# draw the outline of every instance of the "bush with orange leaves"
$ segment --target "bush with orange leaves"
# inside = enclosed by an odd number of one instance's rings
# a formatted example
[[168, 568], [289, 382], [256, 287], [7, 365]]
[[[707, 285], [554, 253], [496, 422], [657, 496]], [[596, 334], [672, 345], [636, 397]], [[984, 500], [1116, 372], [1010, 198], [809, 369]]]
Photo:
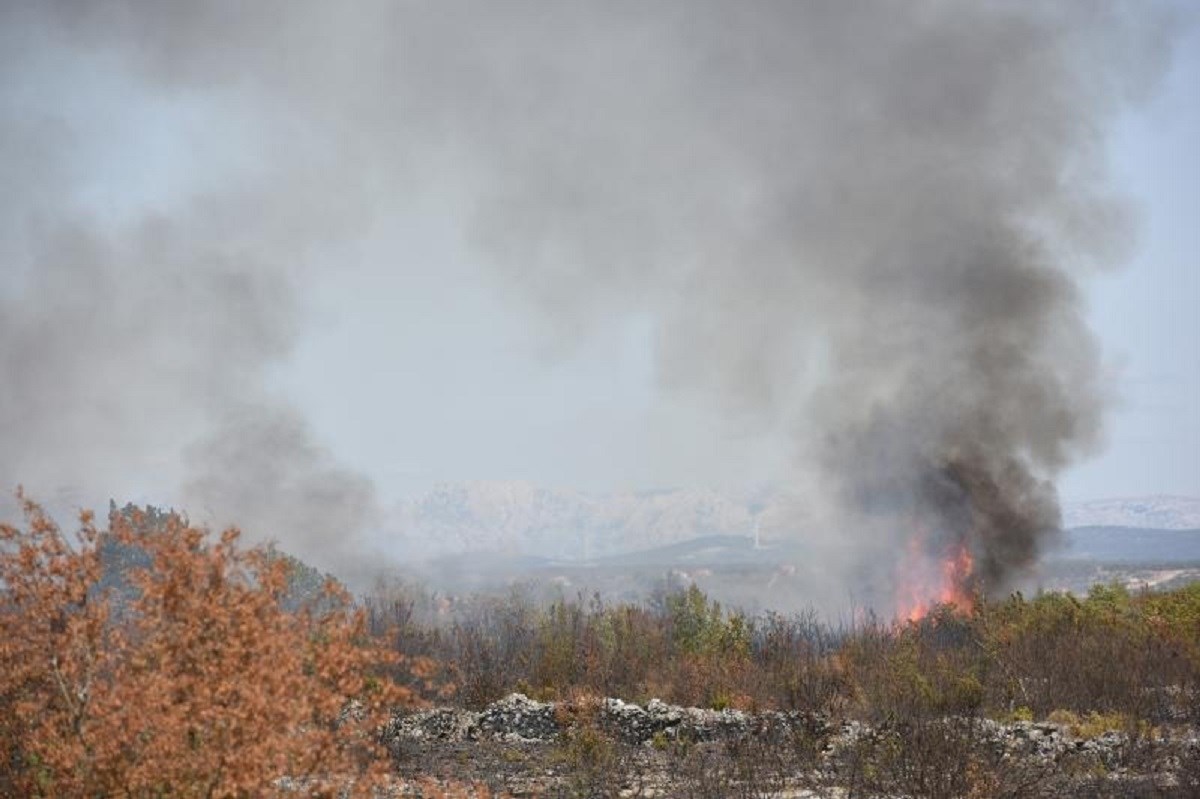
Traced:
[[[125, 516], [113, 514], [107, 531], [98, 531], [90, 514], [83, 514], [77, 535], [65, 535], [38, 506], [25, 500], [25, 526], [0, 526], [0, 796], [128, 796], [231, 797], [277, 795], [365, 795], [386, 776], [388, 761], [377, 745], [375, 731], [383, 715], [413, 699], [407, 691], [378, 676], [395, 660], [365, 635], [363, 619], [331, 583], [327, 599], [307, 611], [287, 612], [280, 605], [287, 579], [287, 563], [260, 549], [239, 550], [237, 530], [228, 530], [212, 543], [205, 532], [172, 515], [147, 534]], [[109, 543], [142, 551], [142, 565], [132, 569], [124, 596], [107, 589], [102, 551]]]

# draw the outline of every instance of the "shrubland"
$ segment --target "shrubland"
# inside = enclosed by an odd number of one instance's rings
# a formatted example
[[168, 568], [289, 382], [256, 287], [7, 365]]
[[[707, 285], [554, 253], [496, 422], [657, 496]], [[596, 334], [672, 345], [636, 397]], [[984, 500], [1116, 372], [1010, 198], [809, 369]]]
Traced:
[[[113, 507], [103, 530], [86, 513], [70, 535], [27, 501], [25, 525], [0, 527], [0, 796], [163, 796], [366, 795], [394, 777], [395, 767], [378, 743], [386, 719], [428, 700], [479, 708], [514, 691], [553, 701], [574, 721], [553, 758], [572, 769], [576, 795], [604, 795], [606, 781], [629, 771], [629, 748], [588, 719], [602, 696], [721, 709], [792, 711], [869, 731], [838, 755], [834, 777], [855, 796], [889, 792], [915, 796], [1052, 796], [1064, 763], [1027, 771], [1001, 759], [976, 722], [1052, 722], [1085, 739], [1119, 731], [1130, 753], [1151, 751], [1163, 731], [1200, 727], [1200, 583], [1161, 593], [1132, 593], [1116, 585], [1095, 587], [1085, 598], [1059, 593], [977, 602], [969, 614], [944, 605], [917, 622], [893, 622], [863, 614], [844, 624], [827, 624], [812, 613], [748, 615], [715, 602], [695, 585], [633, 604], [579, 595], [535, 602], [517, 589], [507, 596], [452, 597], [404, 584], [383, 585], [356, 600], [327, 576], [273, 547], [243, 548], [234, 529], [215, 536], [170, 511]], [[652, 740], [645, 752], [669, 759], [692, 795], [721, 795], [785, 784], [787, 775], [816, 769], [828, 747], [817, 732], [794, 730], [782, 739], [730, 742], [718, 750], [665, 738]], [[1200, 788], [1200, 756], [1174, 768], [1198, 772], [1191, 785]]]
[[[1097, 586], [1085, 597], [1055, 594], [977, 602], [969, 614], [944, 605], [917, 622], [892, 622], [865, 615], [847, 624], [830, 626], [811, 614], [750, 616], [722, 606], [694, 586], [641, 604], [606, 603], [593, 596], [533, 602], [519, 591], [505, 597], [479, 597], [460, 603], [412, 589], [378, 591], [367, 603], [373, 622], [385, 627], [391, 612], [406, 618], [410, 634], [395, 641], [401, 652], [442, 662], [458, 689], [454, 700], [469, 708], [484, 708], [512, 691], [555, 704], [564, 733], [549, 759], [502, 743], [489, 761], [486, 743], [476, 743], [475, 758], [498, 765], [471, 774], [483, 780], [520, 762], [525, 771], [565, 767], [558, 787], [568, 796], [639, 795], [636, 790], [662, 791], [661, 775], [670, 774], [666, 796], [793, 796], [795, 789], [853, 797], [1132, 797], [1186, 797], [1200, 790], [1200, 583], [1163, 593], [1132, 593], [1118, 586]], [[594, 718], [603, 697], [745, 711], [753, 735], [714, 741], [660, 734], [634, 746], [623, 740], [620, 728]], [[441, 757], [437, 745], [418, 750], [427, 760]]]
[[[841, 625], [828, 625], [812, 614], [751, 616], [723, 607], [694, 586], [641, 603], [606, 603], [594, 596], [534, 602], [523, 592], [458, 601], [412, 588], [381, 589], [366, 600], [369, 619], [383, 628], [394, 613], [405, 619], [409, 634], [394, 641], [406, 655], [430, 657], [443, 665], [458, 688], [453, 701], [488, 715], [513, 700], [496, 701], [513, 691], [554, 704], [562, 733], [550, 756], [519, 749], [511, 741], [473, 743], [472, 777], [560, 769], [562, 796], [608, 796], [662, 790], [662, 775], [670, 774], [666, 796], [776, 796], [800, 789], [851, 797], [1167, 797], [1193, 796], [1200, 787], [1200, 625], [1200, 583], [1163, 593], [1132, 593], [1118, 586], [1097, 586], [1085, 597], [1055, 594], [977, 602], [969, 614], [943, 605], [919, 621], [892, 622], [865, 615]], [[675, 705], [747, 711], [740, 723], [753, 734], [715, 739], [661, 732], [631, 744], [605, 708], [604, 696], [651, 705], [654, 697]], [[428, 762], [444, 757], [440, 744], [431, 741], [409, 753]]]
[[403, 655], [429, 657], [451, 668], [459, 702], [476, 708], [515, 690], [543, 700], [591, 694], [643, 701], [655, 697], [681, 705], [810, 711], [874, 721], [922, 716], [984, 715], [998, 719], [1045, 719], [1055, 712], [1119, 719], [1127, 725], [1200, 722], [1200, 583], [1165, 593], [1133, 593], [1119, 586], [1097, 586], [1085, 597], [1048, 593], [1029, 599], [1017, 593], [1001, 601], [979, 602], [969, 614], [944, 605], [917, 622], [892, 622], [865, 615], [849, 624], [828, 625], [811, 614], [750, 616], [721, 606], [695, 586], [642, 604], [606, 604], [596, 597], [573, 597], [537, 604], [517, 592], [505, 597], [477, 597], [450, 610], [434, 608], [438, 600], [413, 588], [380, 590], [366, 600], [370, 619], [382, 629], [399, 616], [410, 633], [394, 642]]

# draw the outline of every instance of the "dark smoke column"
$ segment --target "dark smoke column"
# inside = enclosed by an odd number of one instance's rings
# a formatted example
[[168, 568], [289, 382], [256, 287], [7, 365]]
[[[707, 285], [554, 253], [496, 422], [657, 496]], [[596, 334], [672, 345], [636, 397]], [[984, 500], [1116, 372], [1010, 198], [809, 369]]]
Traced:
[[[1098, 354], [1081, 314], [1076, 289], [1043, 244], [1017, 224], [981, 231], [959, 242], [953, 231], [944, 257], [905, 270], [900, 297], [887, 297], [888, 276], [882, 274], [865, 283], [877, 322], [839, 330], [833, 339], [833, 381], [823, 390], [814, 410], [825, 433], [819, 454], [836, 481], [850, 515], [884, 551], [906, 553], [894, 578], [903, 589], [934, 601], [1005, 590], [1013, 578], [1032, 565], [1061, 523], [1053, 477], [1078, 453], [1095, 444], [1103, 407]], [[947, 204], [930, 213], [965, 232], [980, 223]], [[950, 577], [938, 566], [966, 552], [972, 567]], [[973, 241], [993, 241], [983, 254], [973, 251]], [[938, 596], [953, 581], [952, 594]]]
[[667, 385], [691, 389], [724, 408], [802, 432], [796, 448], [824, 477], [839, 507], [835, 533], [856, 542], [848, 569], [883, 584], [924, 577], [894, 573], [898, 553], [910, 552], [941, 580], [939, 560], [970, 558], [970, 573], [953, 575], [961, 590], [999, 591], [1032, 562], [1060, 524], [1054, 481], [1063, 468], [1098, 445], [1104, 404], [1098, 349], [1085, 321], [1077, 281], [1092, 270], [1120, 261], [1129, 245], [1128, 208], [1105, 186], [1105, 129], [1121, 110], [1144, 95], [1164, 66], [1171, 22], [1160, 8], [1138, 3], [723, 3], [637, 6], [589, 20], [587, 31], [621, 54], [621, 66], [591, 61], [594, 50], [571, 38], [579, 20], [557, 20], [568, 52], [549, 77], [530, 72], [534, 117], [494, 128], [488, 162], [504, 176], [480, 214], [483, 237], [512, 279], [569, 329], [616, 311], [647, 313], [657, 321], [659, 371]]

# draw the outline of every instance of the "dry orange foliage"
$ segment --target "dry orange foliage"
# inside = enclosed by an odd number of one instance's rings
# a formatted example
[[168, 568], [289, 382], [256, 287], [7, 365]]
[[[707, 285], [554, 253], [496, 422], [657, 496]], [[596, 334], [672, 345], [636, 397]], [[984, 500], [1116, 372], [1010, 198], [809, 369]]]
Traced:
[[[286, 583], [286, 565], [259, 549], [239, 550], [237, 530], [227, 530], [215, 541], [174, 515], [154, 534], [141, 535], [129, 520], [115, 514], [103, 536], [89, 514], [82, 514], [77, 535], [66, 536], [36, 504], [25, 500], [26, 525], [0, 528], [0, 796], [235, 797], [365, 795], [383, 778], [389, 761], [378, 748], [374, 731], [385, 713], [412, 700], [409, 692], [378, 676], [396, 660], [366, 637], [363, 619], [332, 586], [322, 610], [288, 614], [279, 605]], [[133, 570], [132, 589], [120, 603], [101, 590], [101, 539], [139, 548], [152, 559], [152, 566]]]

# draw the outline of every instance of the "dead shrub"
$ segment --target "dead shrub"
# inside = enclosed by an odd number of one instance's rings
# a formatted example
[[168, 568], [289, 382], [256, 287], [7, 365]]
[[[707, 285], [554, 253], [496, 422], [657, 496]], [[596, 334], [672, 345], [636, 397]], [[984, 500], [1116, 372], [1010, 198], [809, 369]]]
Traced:
[[[215, 541], [174, 514], [158, 521], [153, 530], [139, 529], [137, 515], [114, 514], [102, 533], [86, 513], [72, 541], [34, 503], [25, 501], [26, 525], [0, 527], [0, 756], [0, 794], [28, 796], [259, 796], [284, 794], [289, 780], [310, 795], [368, 794], [388, 765], [373, 732], [384, 714], [412, 697], [381, 676], [396, 661], [367, 637], [363, 616], [333, 584], [325, 586], [321, 608], [287, 612], [281, 605], [287, 585], [286, 565], [261, 550], [240, 550], [237, 530], [226, 531]], [[130, 570], [124, 593], [106, 588], [102, 544], [144, 554]]]

